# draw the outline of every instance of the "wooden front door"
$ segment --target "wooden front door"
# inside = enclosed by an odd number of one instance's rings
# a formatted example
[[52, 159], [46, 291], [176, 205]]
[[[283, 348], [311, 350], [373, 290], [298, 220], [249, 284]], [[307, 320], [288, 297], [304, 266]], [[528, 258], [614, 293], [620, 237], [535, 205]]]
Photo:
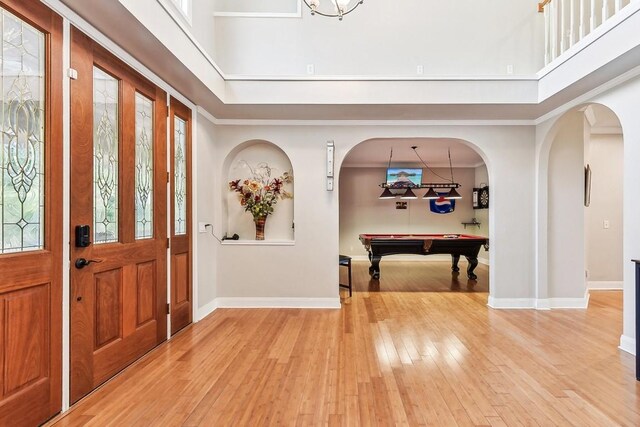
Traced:
[[170, 122], [171, 196], [171, 241], [170, 245], [171, 263], [171, 331], [172, 335], [192, 322], [192, 300], [191, 233], [191, 110], [176, 100], [172, 98], [170, 104]]
[[62, 20], [37, 0], [0, 0], [0, 33], [2, 37], [2, 58], [0, 62], [1, 101], [0, 110], [0, 319], [0, 426], [38, 425], [61, 410], [62, 214], [62, 74]]
[[71, 248], [71, 401], [75, 402], [165, 339], [167, 335], [166, 276], [167, 241], [166, 94], [119, 61], [78, 30], [72, 29], [71, 62], [79, 77], [71, 83]]

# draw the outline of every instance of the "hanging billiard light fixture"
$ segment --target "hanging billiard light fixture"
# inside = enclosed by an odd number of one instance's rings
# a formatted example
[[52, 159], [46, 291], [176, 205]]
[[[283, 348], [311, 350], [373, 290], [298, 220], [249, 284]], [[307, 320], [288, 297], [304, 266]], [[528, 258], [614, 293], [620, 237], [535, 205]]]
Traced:
[[341, 21], [344, 16], [354, 11], [359, 5], [363, 4], [364, 0], [303, 0], [305, 4], [310, 10], [312, 15], [316, 15], [316, 14], [327, 17], [336, 17]]
[[[391, 165], [393, 150], [391, 147], [385, 181], [379, 186], [383, 188], [383, 192], [378, 199], [391, 199], [399, 196], [398, 191], [402, 189], [406, 190], [400, 196], [401, 199], [418, 199], [413, 190], [416, 189], [427, 188], [428, 190], [422, 198], [426, 200], [451, 199], [460, 199], [463, 197], [455, 190], [462, 186], [454, 180], [450, 149], [448, 151], [448, 155], [450, 170], [450, 179], [443, 177], [430, 168], [417, 152], [417, 145], [411, 147], [426, 169], [439, 178], [449, 182], [422, 182], [418, 183], [407, 181], [405, 185], [397, 185], [397, 183], [390, 184], [388, 174], [391, 169]], [[405, 177], [418, 175], [421, 180], [422, 174], [420, 169], [420, 174], [414, 173], [409, 176], [410, 169], [400, 172], [396, 171], [396, 175], [404, 174]], [[438, 194], [437, 189], [448, 190], [447, 193], [442, 192]]]
[[[450, 182], [442, 183], [422, 183], [420, 188], [428, 188], [427, 192], [423, 197], [423, 199], [430, 200], [436, 200], [441, 198], [448, 199], [460, 199], [463, 197], [457, 192], [456, 188], [462, 186], [454, 181], [451, 156], [449, 147], [448, 152], [448, 157], [450, 169]], [[413, 150], [426, 169], [438, 177], [444, 180], [448, 179], [438, 174], [430, 168], [418, 153], [417, 150], [417, 146], [411, 146]], [[437, 188], [444, 189], [448, 188], [449, 190], [446, 195], [443, 196], [438, 194], [435, 190]]]

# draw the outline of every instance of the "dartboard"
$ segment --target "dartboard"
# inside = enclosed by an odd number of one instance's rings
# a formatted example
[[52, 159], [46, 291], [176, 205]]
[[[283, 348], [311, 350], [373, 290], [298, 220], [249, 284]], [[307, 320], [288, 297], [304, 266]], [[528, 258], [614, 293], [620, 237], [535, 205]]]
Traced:
[[479, 194], [479, 207], [482, 208], [488, 208], [489, 206], [489, 191], [488, 187], [484, 187], [480, 189]]

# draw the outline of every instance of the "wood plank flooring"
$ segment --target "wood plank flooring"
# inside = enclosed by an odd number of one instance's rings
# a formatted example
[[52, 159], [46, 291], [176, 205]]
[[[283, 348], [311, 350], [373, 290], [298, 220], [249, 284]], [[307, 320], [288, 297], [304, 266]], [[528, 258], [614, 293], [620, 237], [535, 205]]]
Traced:
[[351, 299], [342, 291], [342, 310], [260, 309], [218, 309], [210, 317], [186, 329], [75, 406], [72, 411], [51, 424], [58, 426], [104, 425], [123, 426], [350, 425], [513, 426], [560, 425], [589, 426], [640, 426], [640, 384], [634, 380], [634, 357], [617, 349], [622, 320], [622, 294], [618, 292], [593, 292], [589, 310], [493, 310], [486, 307], [487, 293], [476, 291], [487, 283], [487, 267], [478, 266], [479, 282], [470, 292], [465, 281], [453, 287], [463, 292], [432, 292], [452, 285], [448, 263], [384, 263], [379, 287], [369, 283], [366, 262], [353, 262], [355, 292]]

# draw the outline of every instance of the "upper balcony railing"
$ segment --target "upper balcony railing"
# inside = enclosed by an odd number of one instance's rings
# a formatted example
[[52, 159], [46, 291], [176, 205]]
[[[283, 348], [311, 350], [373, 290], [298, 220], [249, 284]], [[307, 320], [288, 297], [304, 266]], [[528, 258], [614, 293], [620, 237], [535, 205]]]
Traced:
[[544, 0], [538, 4], [538, 11], [545, 14], [545, 65], [551, 62], [599, 26], [617, 13], [630, 3], [638, 0]]

